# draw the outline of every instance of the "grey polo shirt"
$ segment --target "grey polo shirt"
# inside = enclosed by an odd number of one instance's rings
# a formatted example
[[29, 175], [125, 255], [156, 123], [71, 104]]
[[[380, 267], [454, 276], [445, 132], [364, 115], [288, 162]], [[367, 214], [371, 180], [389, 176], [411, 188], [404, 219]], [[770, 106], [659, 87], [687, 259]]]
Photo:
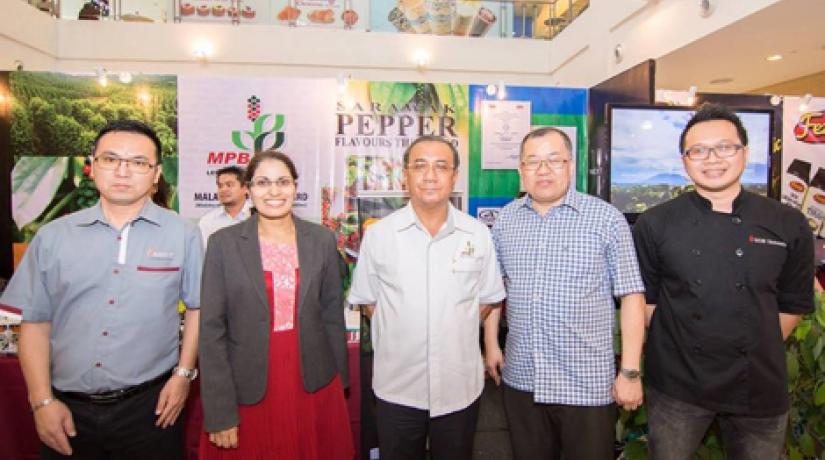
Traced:
[[203, 254], [200, 232], [176, 214], [148, 201], [137, 217], [118, 231], [107, 223], [99, 204], [53, 221], [38, 231], [0, 299], [0, 303], [21, 310], [25, 322], [51, 322], [51, 365], [52, 385], [59, 390], [92, 393], [117, 389], [147, 381], [173, 367], [178, 361], [180, 324], [177, 306], [180, 298], [188, 308], [198, 308]]

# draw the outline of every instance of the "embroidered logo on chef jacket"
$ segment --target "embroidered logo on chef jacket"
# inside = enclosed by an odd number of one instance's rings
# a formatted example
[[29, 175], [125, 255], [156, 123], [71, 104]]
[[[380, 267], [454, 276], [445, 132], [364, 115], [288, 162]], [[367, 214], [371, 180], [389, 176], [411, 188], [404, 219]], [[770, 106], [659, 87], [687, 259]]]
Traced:
[[748, 241], [752, 244], [761, 244], [781, 247], [786, 248], [788, 244], [782, 241], [759, 237], [753, 235], [749, 235]]

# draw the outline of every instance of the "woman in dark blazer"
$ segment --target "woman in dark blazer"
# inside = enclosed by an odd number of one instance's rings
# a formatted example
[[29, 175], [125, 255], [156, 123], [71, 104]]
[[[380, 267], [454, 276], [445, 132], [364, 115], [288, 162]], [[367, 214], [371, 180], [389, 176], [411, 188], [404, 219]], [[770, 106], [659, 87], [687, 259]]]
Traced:
[[246, 172], [246, 180], [256, 213], [246, 221], [216, 232], [209, 239], [203, 273], [200, 322], [200, 364], [205, 433], [201, 440], [201, 458], [271, 458], [286, 459], [351, 460], [355, 454], [343, 390], [347, 380], [347, 361], [341, 271], [335, 237], [328, 229], [295, 217], [291, 212], [296, 190], [297, 171], [290, 158], [280, 152], [266, 151], [255, 155]]

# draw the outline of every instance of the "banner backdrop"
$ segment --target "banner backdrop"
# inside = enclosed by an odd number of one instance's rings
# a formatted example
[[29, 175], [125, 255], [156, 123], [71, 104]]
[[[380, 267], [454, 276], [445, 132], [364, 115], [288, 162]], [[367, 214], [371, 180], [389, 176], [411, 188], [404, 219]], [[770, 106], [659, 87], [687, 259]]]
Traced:
[[[446, 137], [459, 151], [459, 177], [454, 190], [454, 202], [463, 209], [464, 189], [466, 191], [468, 135], [468, 110], [467, 87], [463, 85], [424, 83], [350, 81], [345, 89], [341, 88], [336, 105], [335, 149], [336, 179], [324, 189], [323, 223], [339, 233], [339, 245], [349, 257], [350, 262], [356, 257], [360, 241], [361, 226], [368, 217], [380, 218], [403, 204], [405, 195], [403, 180], [403, 152], [420, 135], [434, 135]], [[373, 210], [366, 214], [366, 208]], [[359, 220], [359, 207], [362, 212]]]
[[246, 166], [255, 152], [275, 148], [289, 155], [296, 164], [299, 177], [295, 211], [299, 216], [316, 221], [320, 220], [321, 186], [333, 182], [333, 137], [335, 114], [336, 85], [334, 79], [289, 79], [203, 76], [180, 76], [178, 91], [180, 168], [180, 214], [186, 218], [195, 221], [218, 204], [214, 174], [216, 170], [229, 165]]
[[785, 96], [783, 106], [783, 137], [781, 193], [781, 201], [802, 211], [806, 216], [812, 230], [817, 236], [825, 237], [825, 98], [813, 98], [808, 104], [803, 104], [802, 98]]
[[[485, 117], [496, 116], [499, 112], [484, 110], [499, 100], [498, 90], [488, 92], [488, 86], [470, 85], [468, 92], [470, 100], [469, 139], [469, 200], [468, 213], [492, 227], [499, 209], [516, 197], [520, 190], [520, 181], [517, 169], [518, 160], [510, 158], [509, 166], [502, 166], [503, 160], [492, 166], [488, 157], [503, 157], [500, 153], [488, 152], [483, 149], [504, 149], [517, 151], [521, 140], [514, 134], [505, 147], [502, 142], [483, 142], [485, 124], [488, 130], [496, 126], [495, 120], [486, 120]], [[587, 148], [586, 127], [587, 91], [583, 89], [527, 87], [514, 87], [506, 87], [503, 101], [518, 102], [522, 104], [506, 104], [513, 106], [509, 111], [508, 119], [512, 121], [510, 130], [513, 134], [527, 129], [526, 123], [516, 123], [521, 117], [520, 111], [527, 110], [529, 117], [529, 129], [547, 126], [559, 127], [569, 135], [574, 144], [575, 178], [573, 182], [579, 191], [587, 191]], [[494, 133], [499, 140], [505, 136], [499, 132]], [[486, 156], [490, 170], [483, 165]]]

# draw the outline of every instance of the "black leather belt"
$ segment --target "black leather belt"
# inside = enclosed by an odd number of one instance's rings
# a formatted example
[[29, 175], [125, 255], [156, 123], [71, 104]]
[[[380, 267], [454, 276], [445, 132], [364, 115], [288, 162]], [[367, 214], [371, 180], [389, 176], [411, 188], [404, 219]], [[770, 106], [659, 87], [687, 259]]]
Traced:
[[66, 392], [54, 389], [55, 394], [60, 397], [101, 405], [113, 404], [145, 391], [169, 379], [172, 374], [172, 369], [155, 378], [136, 385], [116, 390], [91, 394], [79, 392]]

